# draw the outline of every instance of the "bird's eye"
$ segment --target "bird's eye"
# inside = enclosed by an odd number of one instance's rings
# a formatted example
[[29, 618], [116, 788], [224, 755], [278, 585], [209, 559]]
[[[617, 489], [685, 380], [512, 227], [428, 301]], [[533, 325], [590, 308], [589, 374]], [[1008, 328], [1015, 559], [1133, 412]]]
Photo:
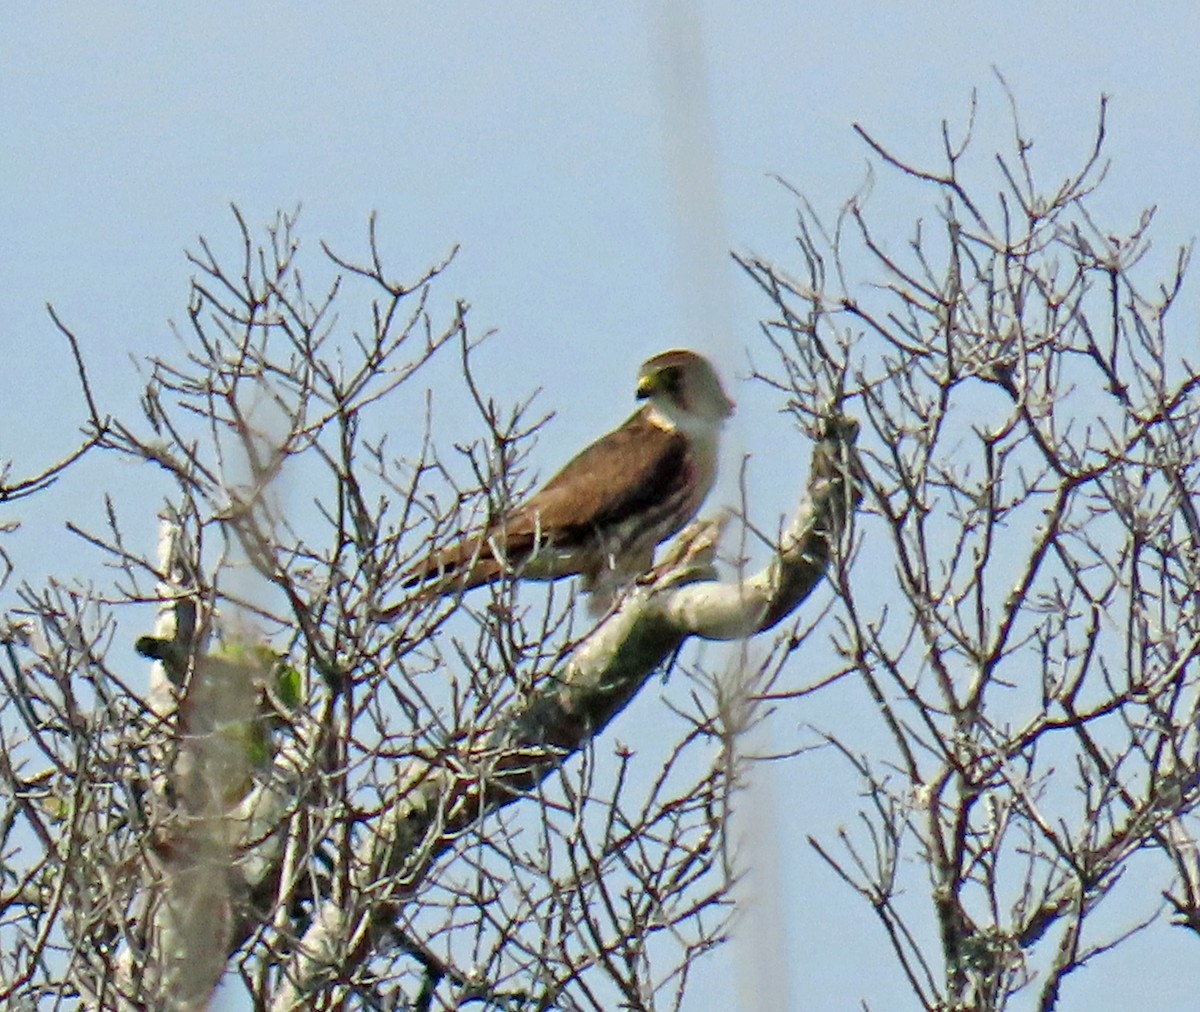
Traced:
[[681, 385], [681, 371], [676, 367], [669, 367], [661, 371], [661, 385], [664, 391], [673, 394], [679, 392]]

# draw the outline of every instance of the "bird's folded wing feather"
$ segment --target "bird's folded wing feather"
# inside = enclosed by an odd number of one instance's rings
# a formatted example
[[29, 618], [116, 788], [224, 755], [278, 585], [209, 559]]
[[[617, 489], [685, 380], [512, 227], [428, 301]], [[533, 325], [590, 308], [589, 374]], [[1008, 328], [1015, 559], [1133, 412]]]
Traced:
[[623, 425], [584, 449], [526, 504], [516, 510], [502, 525], [510, 552], [518, 549], [520, 539], [529, 539], [523, 547], [531, 550], [535, 537], [567, 545], [595, 536], [596, 531], [610, 528], [636, 516], [657, 512], [657, 507], [674, 498], [688, 485], [692, 465], [687, 438], [678, 432], [666, 430], [650, 421], [644, 409], [630, 417]]
[[510, 564], [517, 565], [540, 545], [553, 544], [565, 550], [586, 544], [599, 533], [642, 516], [648, 525], [687, 492], [694, 467], [686, 436], [653, 423], [644, 408], [619, 427], [584, 449], [527, 502], [487, 531], [435, 554], [414, 569], [404, 583], [408, 586], [443, 575], [451, 575], [469, 565], [479, 582], [499, 576], [493, 545], [500, 549]]

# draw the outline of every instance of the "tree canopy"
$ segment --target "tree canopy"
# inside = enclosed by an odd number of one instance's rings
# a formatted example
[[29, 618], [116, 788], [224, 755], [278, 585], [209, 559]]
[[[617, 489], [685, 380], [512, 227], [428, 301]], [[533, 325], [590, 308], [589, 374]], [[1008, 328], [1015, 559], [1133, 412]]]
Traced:
[[[389, 273], [371, 220], [363, 253], [301, 249], [296, 217], [282, 214], [260, 236], [235, 208], [236, 255], [200, 239], [188, 308], [173, 352], [150, 361], [138, 418], [108, 412], [91, 391], [87, 341], [50, 311], [78, 366], [84, 414], [78, 448], [32, 477], [4, 471], [0, 502], [45, 495], [88, 455], [134, 462], [147, 490], [133, 517], [116, 505], [70, 529], [114, 568], [111, 587], [25, 580], [8, 566], [0, 689], [3, 868], [0, 879], [0, 995], [16, 1007], [48, 997], [98, 1008], [201, 1008], [228, 971], [261, 1008], [680, 1008], [696, 961], [729, 935], [739, 863], [728, 841], [729, 816], [750, 763], [746, 729], [771, 712], [802, 722], [805, 698], [820, 691], [868, 700], [814, 740], [843, 759], [863, 793], [830, 801], [858, 818], [835, 838], [807, 842], [876, 922], [918, 1008], [1000, 1010], [1031, 994], [1037, 1008], [1057, 1008], [1070, 976], [1138, 931], [1200, 930], [1197, 720], [1200, 402], [1188, 345], [1168, 333], [1191, 253], [1182, 249], [1166, 279], [1143, 277], [1153, 213], [1122, 231], [1096, 219], [1091, 203], [1105, 176], [1103, 102], [1093, 148], [1071, 175], [1044, 186], [1014, 110], [1013, 148], [979, 171], [971, 135], [944, 129], [941, 163], [918, 167], [861, 127], [880, 176], [913, 196], [922, 213], [907, 235], [880, 234], [865, 192], [828, 217], [799, 193], [794, 263], [736, 255], [768, 307], [753, 350], [758, 389], [795, 418], [795, 445], [771, 451], [810, 459], [793, 518], [771, 533], [740, 514], [708, 515], [684, 531], [606, 616], [588, 616], [569, 587], [506, 579], [468, 595], [411, 595], [401, 585], [409, 566], [527, 493], [525, 454], [543, 421], [495, 402], [473, 364], [479, 342], [466, 303], [445, 298], [447, 260], [407, 280]], [[600, 757], [593, 742], [652, 678], [683, 671], [695, 680], [678, 739]], [[447, 446], [432, 421], [427, 392], [445, 361], [476, 411], [476, 440]], [[766, 642], [760, 662], [718, 670], [688, 650], [690, 640]], [[1097, 922], [1103, 902], [1131, 890], [1130, 915]], [[156, 550], [137, 548], [150, 516], [159, 530]], [[824, 606], [796, 610], [819, 587]], [[804, 683], [783, 677], [803, 657]]]

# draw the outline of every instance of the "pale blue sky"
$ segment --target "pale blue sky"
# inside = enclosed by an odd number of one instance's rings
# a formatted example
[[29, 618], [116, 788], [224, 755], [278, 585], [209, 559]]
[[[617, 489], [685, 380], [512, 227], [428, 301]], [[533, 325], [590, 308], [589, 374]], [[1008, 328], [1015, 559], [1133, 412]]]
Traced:
[[[728, 457], [751, 453], [750, 504], [768, 526], [792, 505], [806, 458], [765, 392], [741, 381], [749, 352], [764, 358], [755, 323], [768, 309], [727, 259], [730, 247], [789, 258], [794, 202], [768, 174], [781, 174], [830, 216], [864, 179], [867, 152], [850, 127], [858, 121], [913, 161], [936, 156], [941, 118], [964, 124], [972, 87], [980, 89], [979, 167], [1008, 136], [1007, 108], [991, 67], [1006, 74], [1047, 180], [1067, 175], [1090, 144], [1099, 93], [1110, 93], [1110, 177], [1098, 206], [1124, 227], [1148, 204], [1159, 205], [1155, 256], [1200, 232], [1200, 8], [1191, 3], [764, 3], [698, 3], [705, 56], [672, 79], [667, 66], [683, 52], [672, 4], [450, 3], [273, 4], [8, 4], [0, 18], [0, 394], [5, 419], [0, 454], [28, 472], [69, 447], [82, 410], [68, 356], [42, 308], [50, 300], [79, 334], [105, 411], [132, 414], [140, 388], [129, 359], [168, 349], [167, 319], [183, 317], [190, 270], [181, 253], [202, 232], [220, 245], [233, 241], [232, 200], [254, 227], [301, 202], [300, 237], [356, 253], [373, 210], [392, 266], [415, 275], [458, 243], [463, 251], [439, 291], [471, 301], [475, 329], [500, 332], [485, 355], [492, 394], [513, 402], [540, 386], [539, 408], [559, 413], [535, 451], [544, 475], [627, 413], [636, 364], [658, 349], [691, 344], [716, 355], [739, 402]], [[780, 829], [790, 1009], [909, 1008], [869, 914], [809, 853], [802, 836], [853, 816], [852, 802], [831, 813], [819, 758], [775, 768], [771, 787], [786, 813]], [[1193, 1008], [1200, 980], [1195, 942], [1164, 928], [1067, 982], [1064, 1009], [1120, 1009], [1159, 986], [1158, 1009]], [[63, 554], [60, 513], [96, 515], [100, 490], [117, 484], [131, 497], [140, 477], [107, 461], [60, 488], [44, 510], [9, 509], [29, 522], [30, 539], [10, 539], [9, 550], [30, 575], [92, 565]], [[731, 1007], [736, 949], [712, 959], [687, 1007], [702, 1012]], [[659, 705], [651, 689], [622, 720], [621, 738], [635, 747]], [[871, 209], [903, 242], [915, 209], [889, 206], [881, 189]], [[782, 439], [800, 471], [761, 464]], [[1196, 284], [1183, 296], [1186, 315], [1196, 319]], [[821, 701], [776, 732], [821, 715]], [[694, 148], [689, 114], [710, 133]]]

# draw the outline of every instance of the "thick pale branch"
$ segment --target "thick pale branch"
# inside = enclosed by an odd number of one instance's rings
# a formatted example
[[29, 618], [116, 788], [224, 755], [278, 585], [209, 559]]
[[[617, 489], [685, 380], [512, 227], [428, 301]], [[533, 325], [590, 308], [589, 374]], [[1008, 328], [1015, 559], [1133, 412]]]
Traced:
[[552, 679], [522, 708], [485, 735], [410, 762], [399, 774], [394, 805], [368, 839], [357, 865], [356, 894], [377, 897], [371, 909], [356, 912], [325, 901], [296, 950], [272, 1008], [294, 1009], [331, 968], [340, 974], [371, 955], [432, 863], [483, 817], [521, 797], [610, 722], [659, 666], [691, 635], [727, 639], [768, 629], [792, 610], [819, 584], [836, 538], [842, 533], [859, 498], [851, 463], [857, 424], [838, 415], [828, 421], [825, 436], [816, 446], [806, 495], [777, 555], [761, 573], [733, 584], [696, 579], [696, 554], [686, 550], [680, 563], [648, 586], [639, 588], [574, 652], [560, 676]]

